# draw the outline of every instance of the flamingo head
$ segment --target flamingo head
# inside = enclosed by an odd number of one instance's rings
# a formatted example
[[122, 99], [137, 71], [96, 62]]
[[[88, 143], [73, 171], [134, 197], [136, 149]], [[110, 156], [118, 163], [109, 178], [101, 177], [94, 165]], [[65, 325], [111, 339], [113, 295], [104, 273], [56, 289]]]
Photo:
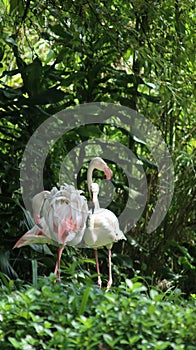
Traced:
[[104, 167], [104, 169], [103, 169], [106, 176], [107, 181], [108, 180], [111, 180], [112, 175], [112, 171], [111, 170], [107, 165], [107, 163]]
[[91, 162], [92, 167], [102, 171], [105, 173], [107, 181], [108, 180], [110, 180], [112, 176], [112, 172], [111, 170], [105, 162], [101, 157], [95, 157]]

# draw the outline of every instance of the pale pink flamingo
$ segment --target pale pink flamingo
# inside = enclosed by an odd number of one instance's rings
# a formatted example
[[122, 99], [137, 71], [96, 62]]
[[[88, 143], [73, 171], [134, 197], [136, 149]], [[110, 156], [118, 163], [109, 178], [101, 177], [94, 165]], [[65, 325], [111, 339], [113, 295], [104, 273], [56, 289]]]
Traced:
[[66, 244], [74, 246], [78, 244], [82, 239], [86, 224], [86, 220], [88, 213], [87, 199], [82, 195], [82, 191], [78, 191], [72, 185], [63, 184], [60, 189], [54, 188], [50, 191], [43, 191], [35, 196], [32, 201], [32, 206], [34, 210], [34, 216], [36, 224], [18, 240], [14, 247], [14, 248], [37, 243], [45, 243], [54, 245], [59, 247], [58, 252], [57, 260], [54, 272], [57, 276], [57, 281], [60, 281], [60, 262], [62, 253]]
[[[55, 187], [50, 191], [43, 191], [33, 196], [32, 205], [35, 223], [34, 227], [26, 233], [18, 240], [13, 248], [20, 247], [27, 245], [38, 243], [46, 243], [55, 245], [59, 247], [58, 250], [57, 260], [54, 272], [57, 276], [57, 281], [60, 281], [60, 261], [65, 245], [74, 246], [78, 246], [82, 240], [86, 225], [86, 221], [88, 214], [88, 208], [86, 198], [82, 195], [82, 191], [77, 190], [71, 185], [63, 184], [59, 190]], [[88, 184], [92, 184], [92, 178], [93, 170], [96, 169], [104, 171], [107, 179], [111, 179], [111, 171], [101, 157], [95, 157], [90, 163], [87, 174]]]
[[107, 247], [108, 251], [108, 258], [109, 276], [107, 286], [107, 292], [112, 284], [112, 278], [111, 255], [111, 249], [114, 242], [118, 242], [120, 240], [127, 240], [123, 233], [120, 229], [118, 220], [115, 214], [110, 210], [99, 207], [98, 197], [99, 191], [99, 186], [95, 183], [91, 183], [90, 187], [90, 191], [92, 195], [92, 201], [93, 207], [92, 212], [89, 213], [83, 239], [86, 247], [93, 248], [95, 253], [96, 266], [98, 277], [98, 285], [101, 289], [102, 284], [99, 266], [98, 255], [97, 249]]

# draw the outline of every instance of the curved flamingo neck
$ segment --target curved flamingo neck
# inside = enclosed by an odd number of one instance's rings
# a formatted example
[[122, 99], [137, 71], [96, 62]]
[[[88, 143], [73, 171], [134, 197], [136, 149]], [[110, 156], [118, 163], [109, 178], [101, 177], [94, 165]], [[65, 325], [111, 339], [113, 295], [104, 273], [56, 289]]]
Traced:
[[99, 209], [100, 209], [100, 207], [98, 197], [98, 192], [94, 192], [92, 195], [92, 200], [94, 204], [94, 210]]
[[92, 182], [92, 177], [93, 171], [95, 168], [96, 167], [92, 164], [90, 164], [90, 165], [87, 172], [87, 181], [89, 193], [90, 193], [90, 189]]

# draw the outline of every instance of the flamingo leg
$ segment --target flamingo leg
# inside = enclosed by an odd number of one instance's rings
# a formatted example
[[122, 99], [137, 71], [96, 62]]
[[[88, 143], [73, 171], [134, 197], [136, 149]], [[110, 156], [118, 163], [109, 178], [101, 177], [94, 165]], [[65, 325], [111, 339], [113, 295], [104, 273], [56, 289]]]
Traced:
[[[55, 274], [57, 275], [57, 282], [59, 282], [61, 281], [60, 272], [60, 262], [63, 251], [66, 243], [67, 231], [66, 232], [67, 226], [67, 220], [65, 219], [63, 220], [62, 220], [58, 228], [57, 227], [58, 235], [58, 242], [63, 245], [62, 246], [58, 248], [57, 262], [56, 263], [54, 273]], [[70, 224], [72, 224], [72, 217], [70, 220]], [[71, 230], [71, 227], [70, 228]]]
[[110, 288], [112, 284], [112, 273], [111, 258], [111, 249], [108, 249], [108, 261], [109, 273], [109, 277], [107, 285], [107, 287], [106, 291], [108, 291]]
[[100, 275], [99, 263], [98, 258], [98, 253], [96, 248], [94, 251], [95, 256], [96, 266], [98, 277], [98, 286], [101, 290], [102, 282]]
[[63, 250], [64, 250], [64, 246], [60, 247], [58, 250], [57, 261], [55, 267], [54, 274], [58, 275], [57, 276], [57, 282], [60, 282], [61, 281], [60, 272], [60, 262]]

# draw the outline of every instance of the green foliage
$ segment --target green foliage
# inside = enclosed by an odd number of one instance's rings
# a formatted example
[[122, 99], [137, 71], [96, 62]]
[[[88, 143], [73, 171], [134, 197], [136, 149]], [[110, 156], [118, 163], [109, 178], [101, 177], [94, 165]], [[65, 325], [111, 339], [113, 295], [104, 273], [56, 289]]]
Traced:
[[[137, 225], [128, 234], [127, 244], [114, 246], [113, 252], [114, 268], [116, 280], [121, 282], [121, 275], [141, 274], [159, 280], [166, 279], [174, 282], [188, 293], [195, 293], [196, 268], [194, 199], [195, 195], [195, 170], [194, 166], [195, 148], [195, 92], [193, 88], [195, 80], [195, 45], [194, 41], [195, 9], [193, 0], [163, 1], [155, 2], [151, 0], [81, 1], [41, 1], [38, 6], [37, 1], [1, 0], [0, 11], [0, 132], [1, 136], [0, 153], [0, 200], [1, 218], [0, 265], [4, 282], [18, 275], [27, 281], [32, 281], [32, 267], [31, 260], [38, 259], [38, 275], [49, 274], [53, 268], [54, 260], [45, 248], [29, 247], [13, 252], [12, 248], [17, 239], [27, 230], [26, 219], [21, 205], [20, 172], [21, 159], [27, 143], [33, 133], [42, 122], [58, 111], [80, 104], [99, 101], [117, 103], [137, 110], [160, 129], [173, 158], [175, 169], [175, 192], [171, 207], [165, 219], [159, 228], [149, 236], [146, 232], [146, 225], [153, 211], [157, 197], [158, 179], [156, 165], [144, 142], [133, 135], [128, 135], [122, 128], [99, 124], [98, 116], [95, 124], [75, 129], [63, 136], [53, 147], [47, 157], [44, 170], [44, 185], [47, 190], [58, 183], [62, 159], [76, 146], [87, 140], [92, 141], [97, 138], [121, 143], [133, 151], [143, 165], [148, 183], [148, 200], [143, 214]], [[113, 174], [114, 197], [110, 207], [118, 216], [122, 211], [128, 196], [127, 180], [123, 170], [111, 162]], [[87, 192], [86, 181], [86, 163], [78, 175], [78, 186]], [[80, 257], [80, 253], [69, 249], [66, 254], [66, 264]], [[29, 178], [29, 207], [32, 195], [40, 190], [39, 178], [34, 189]], [[72, 175], [71, 166], [67, 166], [66, 173], [67, 181]], [[42, 153], [41, 141], [36, 150], [38, 160]], [[104, 273], [105, 257], [103, 252], [100, 260]], [[142, 193], [138, 193], [137, 201]]]
[[51, 349], [78, 349], [82, 350], [105, 349], [156, 349], [193, 350], [196, 342], [195, 327], [196, 317], [195, 308], [196, 304], [194, 298], [187, 301], [183, 299], [177, 290], [164, 293], [146, 287], [140, 282], [128, 279], [112, 292], [105, 293], [90, 283], [84, 285], [80, 282], [64, 284], [54, 284], [55, 276], [51, 274], [50, 278], [39, 280], [38, 288], [26, 287], [18, 291], [1, 289], [0, 314], [0, 341], [3, 349]]

